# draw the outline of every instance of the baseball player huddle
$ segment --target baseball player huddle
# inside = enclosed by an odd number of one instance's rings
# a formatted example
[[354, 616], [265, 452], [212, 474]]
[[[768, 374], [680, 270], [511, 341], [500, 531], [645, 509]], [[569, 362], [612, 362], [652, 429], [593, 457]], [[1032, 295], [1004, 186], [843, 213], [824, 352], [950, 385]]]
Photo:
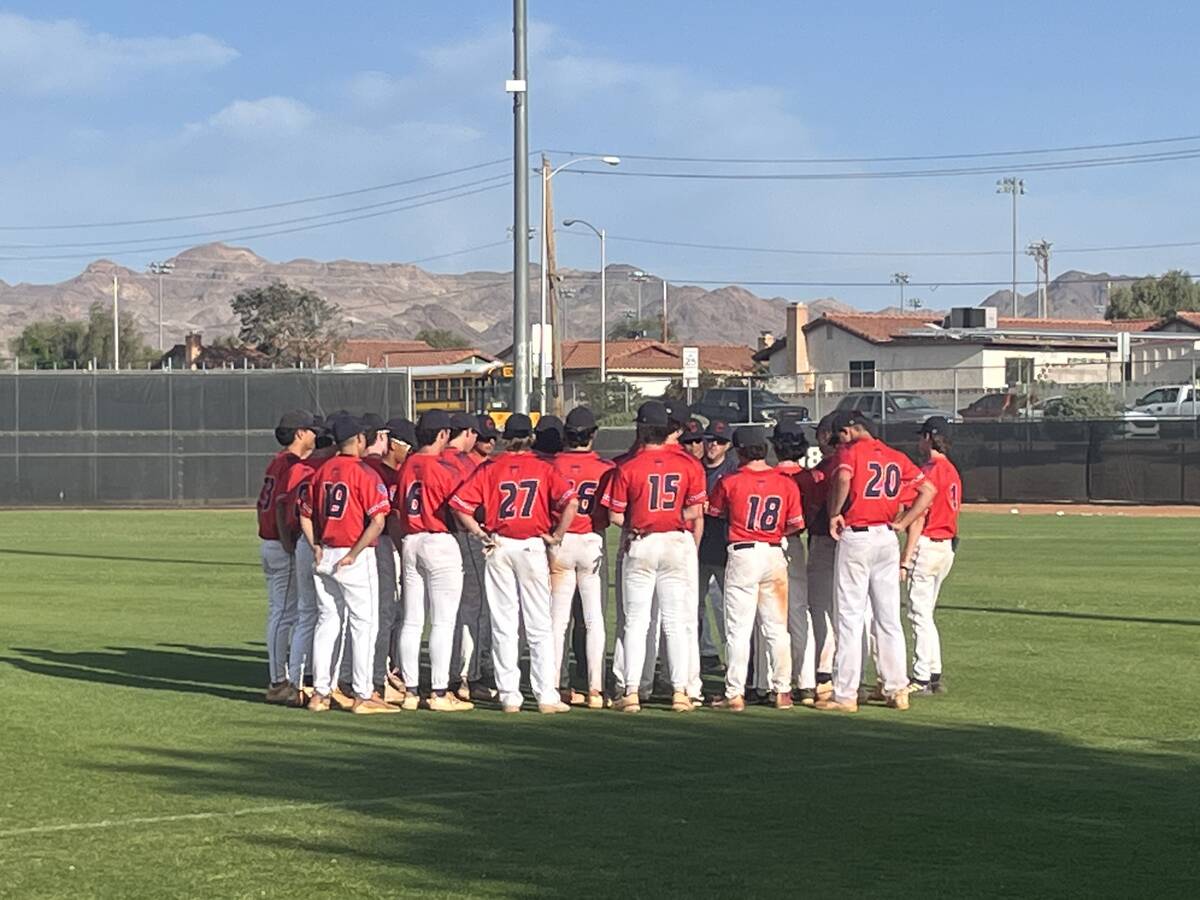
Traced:
[[[817, 425], [818, 463], [800, 423], [739, 427], [691, 419], [684, 404], [651, 400], [637, 409], [635, 444], [612, 461], [592, 450], [598, 425], [587, 407], [574, 408], [564, 419], [511, 414], [500, 433], [489, 417], [429, 410], [415, 422], [339, 412], [322, 419], [300, 410], [283, 415], [275, 434], [283, 449], [268, 464], [257, 506], [267, 590], [268, 702], [369, 715], [421, 709], [458, 713], [486, 700], [513, 714], [523, 707], [522, 645], [528, 650], [528, 686], [540, 713], [557, 715], [577, 706], [635, 713], [656, 693], [656, 671], [669, 686], [670, 707], [682, 713], [704, 705], [735, 712], [753, 702], [851, 712], [870, 699], [905, 710], [910, 695], [943, 693], [940, 641], [933, 617], [940, 589], [954, 562], [961, 483], [948, 454], [946, 420], [931, 417], [921, 428], [922, 468], [874, 437], [871, 423], [853, 411], [829, 415]], [[606, 669], [608, 580], [606, 531], [616, 528], [616, 630], [610, 677]], [[915, 643], [910, 677], [901, 612], [901, 586], [908, 587], [908, 612]], [[724, 695], [705, 699], [702, 675], [723, 671]], [[873, 687], [861, 685], [866, 657], [873, 657], [879, 678]], [[576, 659], [577, 688], [568, 686], [567, 643]], [[428, 626], [427, 673], [422, 670], [422, 640]]]

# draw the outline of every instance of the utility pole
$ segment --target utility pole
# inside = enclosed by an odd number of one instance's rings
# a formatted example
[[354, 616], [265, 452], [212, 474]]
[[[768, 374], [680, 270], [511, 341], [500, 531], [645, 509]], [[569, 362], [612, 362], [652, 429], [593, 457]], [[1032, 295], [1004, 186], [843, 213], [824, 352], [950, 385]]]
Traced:
[[640, 323], [642, 319], [642, 284], [649, 280], [649, 276], [642, 270], [635, 270], [629, 275], [631, 280], [637, 283], [637, 311], [636, 320]]
[[113, 367], [114, 371], [119, 370], [120, 366], [120, 329], [118, 289], [118, 277], [114, 273], [112, 286], [113, 290], [113, 334], [114, 338], [113, 357]]
[[668, 323], [668, 312], [667, 301], [668, 283], [665, 277], [662, 281], [662, 342], [665, 343], [669, 340]]
[[514, 175], [513, 271], [513, 383], [512, 412], [529, 412], [528, 281], [529, 270], [528, 249], [528, 160], [527, 23], [526, 0], [513, 0], [513, 41], [514, 59], [513, 76], [504, 87], [513, 96], [514, 139], [513, 171]]
[[910, 282], [910, 277], [908, 273], [902, 272], [892, 273], [891, 282], [899, 286], [900, 300], [900, 308], [902, 312], [905, 308], [905, 286]]
[[163, 276], [169, 274], [174, 268], [174, 264], [169, 262], [151, 262], [148, 267], [149, 272], [157, 276], [158, 300], [158, 348], [160, 353], [165, 352], [164, 340], [163, 311]]
[[1044, 239], [1029, 244], [1026, 253], [1035, 259], [1038, 306], [1038, 317], [1043, 318], [1049, 318], [1048, 299], [1048, 276], [1051, 242]]
[[1012, 314], [1014, 318], [1019, 317], [1017, 286], [1018, 233], [1017, 226], [1017, 197], [1025, 193], [1024, 179], [1013, 177], [1007, 177], [997, 181], [997, 193], [1007, 193], [1012, 195]]

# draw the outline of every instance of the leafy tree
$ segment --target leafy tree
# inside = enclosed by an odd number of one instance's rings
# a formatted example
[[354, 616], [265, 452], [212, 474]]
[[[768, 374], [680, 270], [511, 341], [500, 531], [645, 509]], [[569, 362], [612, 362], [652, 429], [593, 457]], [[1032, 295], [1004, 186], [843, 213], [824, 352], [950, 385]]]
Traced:
[[[721, 379], [710, 371], [702, 368], [698, 377], [698, 387], [692, 389], [693, 400], [697, 399], [704, 390], [721, 386]], [[686, 401], [688, 392], [683, 383], [682, 378], [672, 380], [664, 391], [663, 396], [670, 399]]]
[[[662, 316], [660, 314], [651, 318], [636, 319], [629, 317], [620, 319], [610, 326], [608, 336], [609, 340], [620, 340], [641, 339], [660, 340], [662, 336]], [[674, 340], [676, 336], [677, 323], [668, 321], [668, 340]]]
[[[110, 305], [104, 302], [91, 304], [87, 321], [68, 320], [61, 316], [30, 323], [19, 336], [10, 341], [10, 349], [22, 366], [41, 368], [85, 367], [95, 358], [100, 367], [111, 367], [113, 362], [113, 319]], [[147, 344], [131, 313], [121, 312], [120, 354], [122, 367], [140, 368], [159, 357], [158, 352]]]
[[432, 329], [428, 328], [420, 330], [416, 335], [415, 339], [426, 343], [434, 349], [465, 349], [471, 346], [470, 342], [463, 336], [447, 329]]
[[239, 292], [231, 302], [232, 311], [242, 322], [237, 336], [243, 345], [254, 347], [274, 361], [295, 365], [324, 357], [336, 351], [345, 340], [345, 324], [339, 307], [306, 288], [294, 288], [281, 281], [268, 285]]
[[[113, 318], [110, 304], [103, 302], [95, 302], [90, 307], [83, 347], [84, 360], [97, 359], [101, 366], [111, 366], [113, 359]], [[120, 360], [123, 368], [141, 368], [160, 357], [158, 351], [147, 344], [143, 335], [136, 326], [133, 314], [122, 311], [120, 321]]]
[[1122, 406], [1109, 392], [1104, 385], [1095, 384], [1069, 388], [1058, 401], [1047, 403], [1046, 419], [1099, 420], [1117, 418], [1122, 410]]
[[1177, 311], [1192, 311], [1200, 309], [1200, 286], [1195, 283], [1187, 272], [1182, 270], [1172, 270], [1160, 277], [1140, 279], [1126, 286], [1119, 287], [1112, 292], [1105, 315], [1107, 319], [1160, 318]]

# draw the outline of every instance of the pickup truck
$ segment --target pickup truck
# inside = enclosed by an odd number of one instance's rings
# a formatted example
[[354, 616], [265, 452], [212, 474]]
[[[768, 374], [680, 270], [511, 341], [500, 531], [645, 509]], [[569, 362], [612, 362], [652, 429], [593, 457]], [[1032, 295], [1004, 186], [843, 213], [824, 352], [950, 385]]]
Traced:
[[1200, 404], [1196, 395], [1197, 389], [1191, 385], [1171, 385], [1154, 389], [1136, 400], [1132, 406], [1133, 411], [1149, 414], [1158, 418], [1197, 418], [1200, 414]]
[[950, 422], [961, 422], [961, 418], [951, 411], [945, 410], [935, 407], [922, 396], [906, 392], [855, 392], [845, 395], [837, 405], [837, 410], [856, 410], [864, 413], [875, 421], [885, 422], [922, 424], [930, 416], [942, 416]]
[[711, 420], [720, 420], [732, 423], [795, 421], [809, 421], [808, 407], [790, 404], [769, 390], [736, 388], [716, 388], [705, 390], [699, 400], [691, 405], [692, 414]]

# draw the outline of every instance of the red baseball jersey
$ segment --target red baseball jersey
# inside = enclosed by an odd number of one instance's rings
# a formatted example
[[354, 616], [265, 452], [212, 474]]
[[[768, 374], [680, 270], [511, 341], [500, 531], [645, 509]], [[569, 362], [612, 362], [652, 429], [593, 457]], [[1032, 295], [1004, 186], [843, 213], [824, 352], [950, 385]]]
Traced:
[[266, 469], [257, 504], [258, 534], [262, 540], [278, 540], [280, 536], [276, 522], [276, 506], [284, 494], [288, 470], [300, 458], [285, 449], [274, 456]]
[[935, 486], [937, 492], [926, 514], [922, 534], [932, 539], [943, 540], [957, 536], [957, 525], [962, 493], [962, 485], [959, 472], [951, 461], [943, 455], [931, 458], [922, 468], [926, 478]]
[[311, 479], [316, 468], [320, 463], [315, 464], [310, 460], [297, 460], [289, 469], [283, 490], [278, 501], [287, 505], [287, 512], [286, 523], [293, 541], [298, 539], [300, 534], [299, 519], [299, 504], [302, 493], [307, 491], [311, 486]]
[[664, 445], [657, 447], [646, 447], [618, 467], [603, 495], [602, 504], [614, 512], [626, 514], [627, 528], [639, 533], [689, 530], [682, 516], [687, 507], [704, 503], [707, 499], [706, 484], [702, 465], [675, 446]]
[[603, 531], [609, 524], [607, 511], [600, 503], [605, 488], [616, 468], [613, 463], [590, 451], [565, 451], [553, 457], [552, 466], [574, 491], [579, 501], [577, 513], [568, 529], [568, 533], [581, 534]]
[[751, 542], [780, 543], [783, 537], [804, 527], [804, 519], [799, 488], [791, 474], [773, 469], [752, 469], [744, 466], [720, 479], [709, 501], [709, 515], [728, 519], [728, 543]]
[[460, 484], [470, 477], [476, 467], [475, 463], [470, 459], [470, 455], [449, 447], [442, 451], [441, 458], [451, 465], [458, 475]]
[[451, 508], [472, 515], [478, 507], [484, 507], [484, 528], [489, 532], [513, 539], [527, 539], [549, 533], [552, 529], [553, 514], [561, 511], [575, 495], [575, 491], [547, 460], [531, 452], [504, 452], [476, 471], [454, 494], [450, 501]]
[[308, 499], [301, 504], [301, 514], [312, 519], [315, 531], [322, 545], [330, 547], [351, 547], [361, 537], [371, 517], [387, 512], [390, 506], [386, 487], [375, 472], [358, 457], [338, 455], [321, 465], [314, 474]]
[[834, 472], [849, 471], [851, 477], [850, 488], [843, 513], [847, 527], [857, 527], [887, 524], [894, 520], [906, 488], [920, 483], [925, 477], [907, 456], [874, 438], [864, 437], [841, 449], [835, 457]]
[[459, 469], [441, 455], [418, 453], [409, 455], [399, 474], [393, 507], [402, 524], [404, 534], [428, 532], [443, 533], [450, 531], [447, 521], [446, 503], [462, 480]]
[[399, 472], [385, 462], [381, 456], [375, 455], [370, 455], [363, 458], [363, 462], [371, 468], [380, 478], [388, 490], [389, 503], [394, 502]]

